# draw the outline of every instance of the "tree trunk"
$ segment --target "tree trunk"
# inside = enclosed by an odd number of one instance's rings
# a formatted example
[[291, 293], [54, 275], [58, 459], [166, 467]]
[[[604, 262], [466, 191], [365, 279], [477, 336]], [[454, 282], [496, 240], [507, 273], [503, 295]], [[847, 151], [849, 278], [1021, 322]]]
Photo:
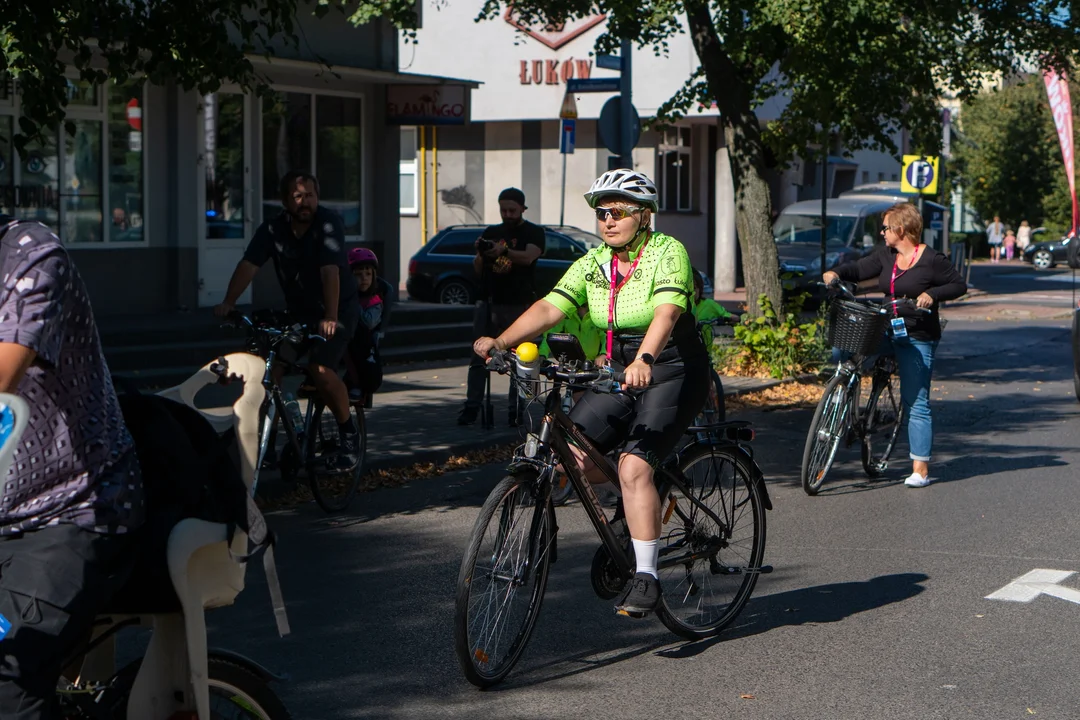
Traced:
[[687, 13], [690, 32], [699, 60], [703, 66], [710, 95], [716, 100], [730, 160], [736, 195], [736, 226], [742, 254], [748, 312], [753, 316], [759, 315], [758, 297], [765, 293], [779, 312], [782, 304], [782, 287], [779, 275], [779, 261], [772, 231], [770, 188], [765, 177], [764, 149], [758, 119], [750, 104], [751, 91], [739, 75], [738, 69], [724, 50], [711, 19], [708, 2], [701, 0], [685, 0], [684, 5]]

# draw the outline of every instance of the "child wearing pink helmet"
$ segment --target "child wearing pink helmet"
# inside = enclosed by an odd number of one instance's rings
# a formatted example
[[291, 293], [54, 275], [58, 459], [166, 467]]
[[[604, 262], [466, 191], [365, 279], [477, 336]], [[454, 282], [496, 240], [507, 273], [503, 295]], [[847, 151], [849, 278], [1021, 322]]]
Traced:
[[349, 250], [348, 263], [357, 284], [361, 316], [346, 354], [346, 384], [349, 390], [351, 400], [363, 399], [366, 406], [370, 408], [372, 395], [381, 385], [383, 374], [378, 348], [385, 307], [383, 294], [387, 292], [379, 285], [388, 285], [377, 277], [379, 263], [376, 254], [368, 248], [359, 247]]

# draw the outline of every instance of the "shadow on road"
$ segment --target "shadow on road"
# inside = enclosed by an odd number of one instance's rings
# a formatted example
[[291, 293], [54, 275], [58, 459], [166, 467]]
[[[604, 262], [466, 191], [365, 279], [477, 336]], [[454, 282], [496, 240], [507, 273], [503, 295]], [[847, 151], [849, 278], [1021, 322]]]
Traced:
[[760, 634], [783, 627], [838, 622], [857, 614], [907, 600], [921, 593], [925, 589], [919, 584], [929, 579], [927, 575], [919, 573], [904, 573], [877, 577], [865, 582], [836, 583], [816, 586], [759, 597], [752, 597], [733, 626], [719, 636], [685, 644], [657, 652], [662, 657], [677, 659], [693, 657], [702, 653], [719, 643]]

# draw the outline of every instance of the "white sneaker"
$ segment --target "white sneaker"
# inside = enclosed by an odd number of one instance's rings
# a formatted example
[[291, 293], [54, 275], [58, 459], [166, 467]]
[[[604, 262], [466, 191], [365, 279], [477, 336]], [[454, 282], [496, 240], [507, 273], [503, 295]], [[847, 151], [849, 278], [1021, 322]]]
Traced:
[[928, 486], [931, 482], [930, 476], [923, 476], [914, 472], [903, 482], [906, 486], [914, 488], [919, 488]]

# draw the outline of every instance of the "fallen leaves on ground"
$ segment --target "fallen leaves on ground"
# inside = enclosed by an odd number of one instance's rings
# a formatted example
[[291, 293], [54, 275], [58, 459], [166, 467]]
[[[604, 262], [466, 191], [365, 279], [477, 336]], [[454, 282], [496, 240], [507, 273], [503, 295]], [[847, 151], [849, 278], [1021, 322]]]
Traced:
[[[440, 476], [446, 473], [509, 460], [519, 443], [514, 443], [466, 452], [460, 455], [453, 455], [441, 462], [421, 462], [406, 466], [377, 470], [364, 474], [359, 481], [358, 492], [369, 492], [380, 488], [401, 486], [417, 480]], [[302, 478], [295, 488], [271, 499], [258, 498], [260, 507], [265, 510], [279, 509], [313, 501], [313, 497], [306, 478]], [[321, 478], [322, 486], [328, 486], [333, 494], [341, 494], [344, 490], [345, 477]]]
[[821, 398], [824, 386], [814, 381], [792, 381], [758, 391], [726, 397], [726, 409], [729, 417], [733, 411], [751, 409], [762, 409], [773, 410], [815, 407]]

